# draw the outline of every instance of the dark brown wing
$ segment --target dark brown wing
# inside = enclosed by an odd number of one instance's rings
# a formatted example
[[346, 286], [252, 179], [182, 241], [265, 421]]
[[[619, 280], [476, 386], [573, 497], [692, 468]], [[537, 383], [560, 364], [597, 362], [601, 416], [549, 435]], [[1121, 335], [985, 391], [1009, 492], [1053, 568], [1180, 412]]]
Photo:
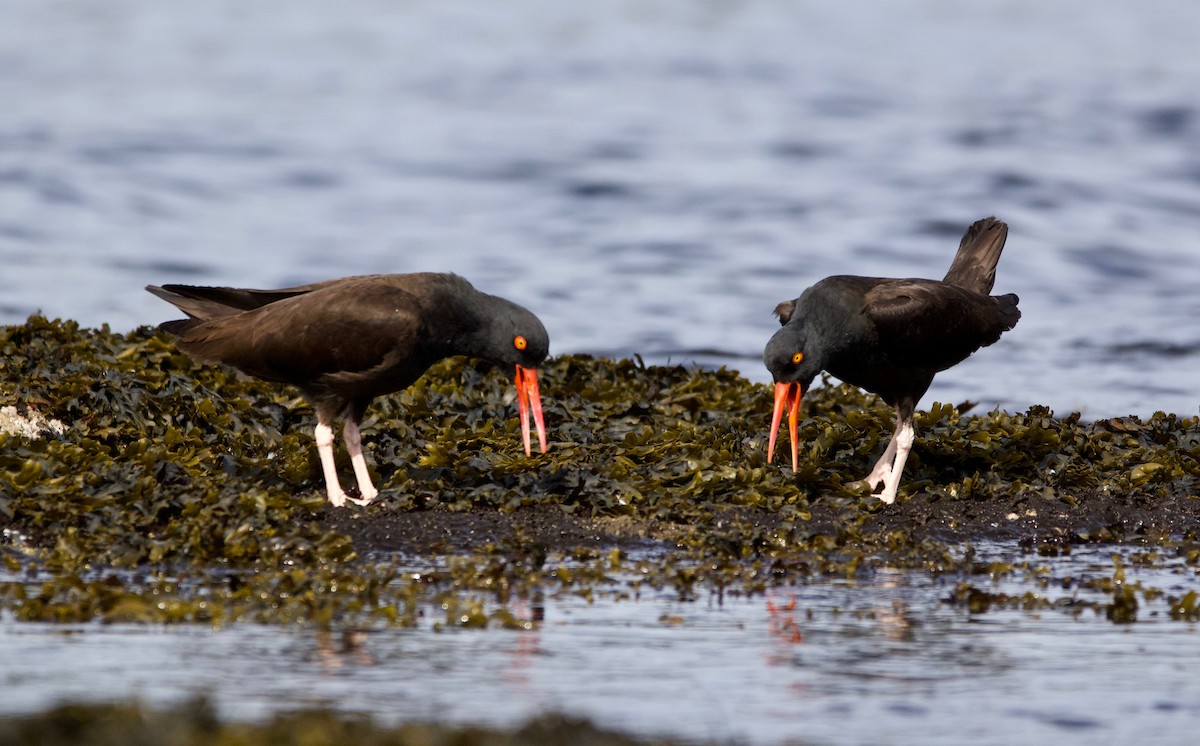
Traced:
[[259, 308], [197, 324], [180, 332], [179, 346], [200, 361], [226, 363], [261, 379], [306, 385], [328, 376], [347, 378], [377, 375], [382, 368], [397, 365], [414, 356], [423, 340], [423, 320], [420, 299], [401, 288], [372, 278], [348, 278], [269, 303]]
[[961, 361], [979, 348], [995, 343], [1002, 333], [1012, 328], [1021, 314], [1016, 309], [1017, 297], [1013, 295], [994, 297], [977, 293], [943, 282], [919, 279], [882, 281], [865, 294], [863, 312], [877, 330], [882, 350], [896, 363], [937, 370], [943, 370]]

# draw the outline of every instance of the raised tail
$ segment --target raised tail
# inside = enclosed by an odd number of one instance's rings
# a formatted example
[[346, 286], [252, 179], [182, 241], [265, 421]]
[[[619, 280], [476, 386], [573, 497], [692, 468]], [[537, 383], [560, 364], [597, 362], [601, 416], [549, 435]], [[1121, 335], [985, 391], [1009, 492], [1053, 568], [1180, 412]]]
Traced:
[[992, 216], [973, 223], [965, 233], [950, 268], [944, 278], [944, 282], [985, 295], [989, 295], [994, 284], [996, 267], [1006, 241], [1008, 229], [1008, 225]]

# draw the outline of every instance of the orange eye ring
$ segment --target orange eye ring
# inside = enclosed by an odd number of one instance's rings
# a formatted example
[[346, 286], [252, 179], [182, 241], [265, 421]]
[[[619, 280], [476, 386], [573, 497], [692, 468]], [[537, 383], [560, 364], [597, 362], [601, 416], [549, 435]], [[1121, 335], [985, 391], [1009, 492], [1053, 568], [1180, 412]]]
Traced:
[[513, 344], [516, 349], [522, 351], [526, 349], [528, 345], [528, 343], [525, 337], [521, 335], [517, 335], [513, 340]]
[[792, 363], [797, 365], [801, 363], [804, 356], [802, 352], [797, 351], [791, 358]]

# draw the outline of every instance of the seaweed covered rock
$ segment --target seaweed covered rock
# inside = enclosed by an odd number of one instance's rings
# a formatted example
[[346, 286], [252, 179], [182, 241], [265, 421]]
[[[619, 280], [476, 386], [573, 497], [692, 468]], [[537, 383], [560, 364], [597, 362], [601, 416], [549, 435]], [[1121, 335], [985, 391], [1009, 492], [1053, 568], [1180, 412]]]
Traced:
[[[873, 562], [937, 568], [953, 562], [948, 547], [984, 537], [1028, 544], [1129, 540], [1172, 542], [1189, 552], [1199, 530], [1200, 425], [1196, 418], [1165, 414], [1088, 422], [1035, 406], [1024, 413], [965, 414], [966, 408], [936, 403], [916, 416], [921, 437], [910, 458], [900, 501], [885, 507], [851, 482], [869, 468], [892, 428], [891, 413], [873, 397], [827, 382], [805, 398], [799, 472], [766, 464], [765, 444], [772, 403], [769, 389], [731, 371], [645, 365], [573, 355], [550, 359], [543, 367], [542, 390], [551, 449], [530, 459], [523, 456], [508, 372], [458, 359], [442, 362], [406, 391], [378, 402], [363, 425], [382, 496], [368, 507], [332, 511], [325, 506], [319, 461], [308, 434], [316, 416], [293, 389], [243, 378], [227, 367], [197, 365], [148, 327], [123, 334], [37, 317], [0, 330], [0, 406], [27, 422], [58, 422], [62, 427], [34, 432], [0, 429], [0, 602], [23, 618], [185, 621], [316, 621], [358, 618], [410, 623], [421, 599], [480, 591], [516, 594], [540, 584], [573, 589], [627, 581], [688, 589], [700, 581], [752, 591], [817, 572], [851, 573]], [[406, 573], [414, 558], [454, 557], [435, 572]]]

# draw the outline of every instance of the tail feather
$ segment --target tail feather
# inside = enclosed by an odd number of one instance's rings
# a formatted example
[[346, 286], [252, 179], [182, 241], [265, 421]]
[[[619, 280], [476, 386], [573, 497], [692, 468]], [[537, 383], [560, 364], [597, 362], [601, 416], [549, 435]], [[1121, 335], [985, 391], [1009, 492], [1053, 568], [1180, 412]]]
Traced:
[[236, 314], [241, 310], [220, 302], [195, 295], [187, 291], [194, 290], [188, 286], [168, 285], [163, 287], [148, 285], [146, 290], [163, 300], [167, 301], [188, 315], [190, 319], [206, 320]]
[[1005, 244], [1008, 230], [1007, 224], [992, 216], [973, 223], [965, 233], [950, 268], [943, 279], [947, 283], [985, 295], [989, 295], [994, 284], [996, 267]]
[[234, 315], [261, 307], [280, 300], [309, 292], [320, 285], [274, 290], [262, 290], [168, 284], [163, 286], [147, 285], [146, 290], [173, 305], [189, 316], [188, 320], [173, 321], [160, 325], [162, 329], [175, 334], [195, 325], [189, 322], [210, 320]]
[[184, 319], [167, 321], [159, 324], [158, 328], [171, 334], [176, 336], [180, 336], [199, 324], [203, 323], [203, 319], [192, 318]]

